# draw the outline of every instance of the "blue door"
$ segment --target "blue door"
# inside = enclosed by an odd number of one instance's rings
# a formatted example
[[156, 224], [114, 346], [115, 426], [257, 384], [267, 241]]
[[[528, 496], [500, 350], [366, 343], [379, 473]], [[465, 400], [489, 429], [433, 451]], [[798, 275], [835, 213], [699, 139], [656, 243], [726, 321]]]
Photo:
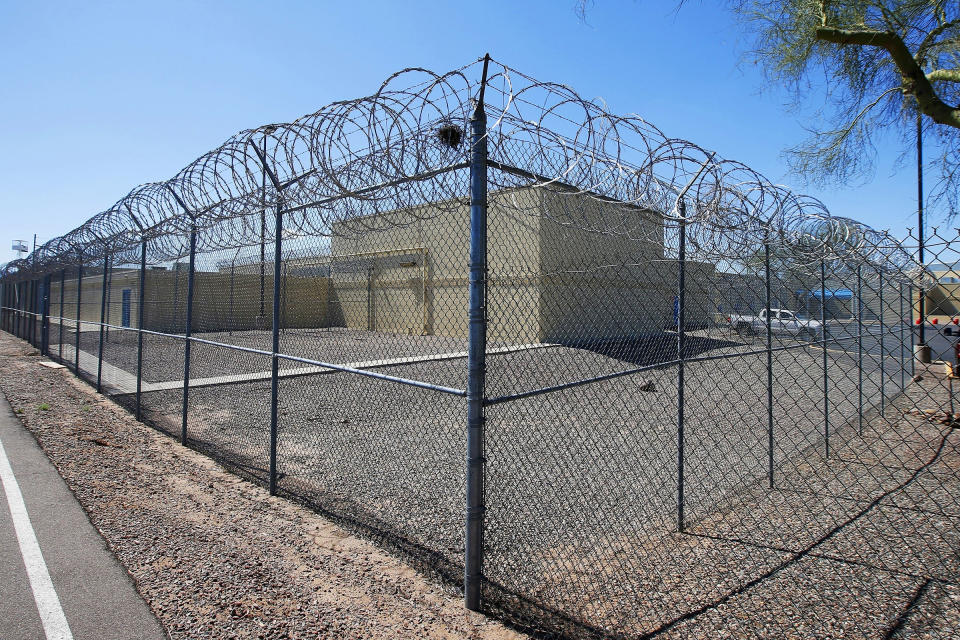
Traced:
[[122, 327], [130, 327], [131, 309], [131, 289], [122, 289]]

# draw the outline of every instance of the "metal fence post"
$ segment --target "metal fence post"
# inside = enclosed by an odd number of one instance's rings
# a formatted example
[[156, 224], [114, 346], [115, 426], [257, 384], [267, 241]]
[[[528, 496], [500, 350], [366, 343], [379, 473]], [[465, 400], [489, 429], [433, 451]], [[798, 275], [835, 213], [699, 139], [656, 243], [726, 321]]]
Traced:
[[31, 315], [32, 309], [32, 289], [33, 281], [29, 279], [24, 282], [23, 325], [23, 337], [28, 343], [32, 343], [32, 319]]
[[487, 150], [486, 117], [483, 101], [489, 56], [484, 59], [483, 77], [478, 98], [470, 119], [471, 137], [470, 178], [470, 255], [469, 278], [469, 343], [468, 347], [467, 418], [466, 514], [464, 588], [466, 609], [480, 610], [482, 577], [484, 506], [484, 454], [486, 347], [487, 315], [486, 301], [487, 269]]
[[39, 349], [42, 345], [42, 278], [35, 278], [32, 282], [32, 289], [31, 302], [33, 314], [31, 324], [32, 344]]
[[43, 287], [44, 278], [40, 277], [35, 280], [34, 291], [34, 305], [35, 309], [34, 326], [34, 337], [36, 342], [36, 346], [42, 351], [43, 345]]
[[26, 322], [27, 300], [28, 295], [27, 290], [28, 281], [25, 280], [20, 283], [20, 293], [18, 303], [18, 336], [22, 339], [26, 339]]
[[38, 279], [32, 279], [29, 283], [29, 297], [30, 319], [28, 326], [28, 331], [29, 341], [35, 348], [37, 345], [37, 313], [39, 308], [38, 301]]
[[30, 327], [29, 316], [31, 308], [31, 286], [32, 282], [28, 279], [23, 282], [22, 308], [21, 337], [28, 342], [30, 341]]
[[282, 203], [278, 196], [275, 218], [275, 226], [273, 290], [272, 347], [271, 370], [271, 403], [270, 426], [269, 475], [269, 491], [271, 495], [276, 495], [277, 489], [277, 451], [278, 429], [278, 377], [280, 322], [281, 265], [282, 247], [282, 222], [283, 218]]
[[82, 287], [83, 267], [83, 257], [81, 252], [79, 256], [80, 257], [78, 269], [77, 282], [77, 289], [76, 310], [77, 316], [76, 325], [75, 348], [75, 373], [80, 376], [80, 370], [79, 366], [80, 356], [81, 310]]
[[229, 296], [229, 319], [228, 326], [229, 336], [233, 335], [235, 321], [234, 318], [234, 292], [235, 270], [236, 255], [231, 262], [230, 273]]
[[26, 336], [26, 327], [27, 291], [28, 281], [24, 280], [19, 284], [18, 311], [18, 336], [23, 340]]
[[826, 457], [830, 458], [830, 433], [829, 404], [829, 381], [827, 336], [826, 313], [826, 264], [825, 258], [821, 260], [821, 303], [820, 307], [821, 325], [822, 353], [824, 374], [823, 375], [824, 413], [824, 423], [825, 447]]
[[99, 332], [98, 360], [96, 390], [100, 394], [102, 387], [102, 377], [105, 321], [109, 265], [109, 251], [106, 251], [104, 258], [102, 283], [101, 308]]
[[26, 326], [27, 336], [27, 340], [32, 346], [36, 346], [35, 342], [35, 330], [36, 318], [35, 314], [36, 308], [36, 281], [32, 279], [27, 282], [27, 315], [28, 321]]
[[678, 448], [677, 471], [677, 530], [682, 533], [685, 527], [684, 520], [685, 494], [684, 462], [685, 454], [684, 412], [685, 370], [684, 366], [685, 350], [685, 282], [686, 234], [686, 210], [685, 201], [681, 198], [678, 204], [681, 220], [679, 224], [678, 259], [677, 325], [677, 355], [678, 365], [677, 388], [678, 395], [677, 414], [677, 444]]
[[107, 263], [106, 298], [104, 337], [105, 342], [109, 343], [110, 339], [110, 319], [112, 299], [113, 271], [113, 258]]
[[769, 241], [764, 243], [765, 279], [766, 334], [767, 394], [767, 417], [768, 439], [768, 484], [771, 490], [774, 486], [774, 434], [772, 353], [771, 284], [770, 249]]
[[30, 280], [25, 280], [22, 284], [21, 307], [21, 338], [25, 340], [29, 341], [29, 330], [28, 317], [30, 305], [29, 306], [30, 288]]
[[32, 344], [32, 319], [31, 314], [33, 305], [32, 302], [32, 295], [33, 281], [29, 279], [24, 283], [23, 328], [24, 338], [27, 342]]
[[883, 278], [883, 273], [881, 269], [878, 273], [879, 277], [878, 281], [879, 285], [879, 322], [880, 336], [879, 340], [880, 356], [880, 393], [881, 415], [885, 414], [885, 355], [884, 342], [885, 326], [883, 317], [884, 313]]
[[862, 314], [863, 310], [862, 301], [862, 265], [857, 265], [857, 348], [858, 370], [858, 432], [861, 437], [863, 434], [863, 401], [864, 397], [863, 390], [863, 342], [862, 338], [863, 330], [863, 321]]
[[32, 344], [32, 318], [31, 313], [33, 309], [32, 293], [33, 285], [33, 280], [29, 279], [24, 282], [24, 319], [23, 328], [24, 338], [27, 342]]
[[187, 443], [187, 427], [189, 392], [192, 320], [195, 268], [196, 236], [196, 223], [194, 219], [191, 223], [189, 257], [185, 331], [184, 358], [184, 375], [182, 409], [182, 420], [180, 440], [182, 445]]
[[29, 281], [23, 280], [20, 285], [18, 334], [21, 339], [26, 339], [27, 335], [26, 316], [28, 308], [28, 287]]
[[50, 297], [50, 289], [51, 275], [48, 274], [43, 277], [42, 284], [41, 309], [42, 314], [41, 327], [41, 352], [44, 356], [48, 356], [49, 348]]
[[58, 347], [58, 357], [62, 362], [63, 358], [63, 339], [64, 317], [64, 296], [65, 284], [66, 268], [61, 269], [60, 288], [58, 315], [58, 338], [59, 342]]
[[143, 333], [145, 312], [145, 282], [146, 262], [147, 244], [146, 240], [141, 240], [141, 256], [139, 274], [138, 310], [137, 331], [137, 370], [136, 393], [136, 401], [135, 416], [137, 420], [141, 420], [142, 411], [141, 407], [142, 393], [143, 338]]
[[914, 311], [913, 298], [913, 287], [912, 282], [908, 284], [908, 293], [910, 313], [910, 317], [909, 321], [910, 327], [910, 351], [908, 355], [910, 362], [910, 372], [911, 378], [915, 376], [916, 357], [915, 356], [916, 335], [914, 331], [913, 316]]
[[898, 297], [899, 301], [899, 343], [900, 365], [900, 386], [901, 392], [905, 387], [905, 381], [906, 359], [904, 353], [905, 340], [904, 333], [904, 289], [902, 281], [899, 284], [899, 293]]
[[45, 309], [44, 304], [46, 275], [36, 279], [36, 316], [35, 320], [37, 333], [36, 335], [37, 347], [41, 355], [45, 355], [44, 337], [45, 333], [44, 329], [45, 323]]

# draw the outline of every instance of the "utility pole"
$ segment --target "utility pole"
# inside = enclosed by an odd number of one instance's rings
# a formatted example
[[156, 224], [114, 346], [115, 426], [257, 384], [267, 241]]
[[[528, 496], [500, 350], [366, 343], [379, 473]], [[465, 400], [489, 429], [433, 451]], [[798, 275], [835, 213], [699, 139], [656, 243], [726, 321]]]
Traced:
[[[923, 195], [922, 131], [922, 115], [918, 106], [916, 120], [917, 187], [918, 219], [918, 261], [921, 268], [925, 268], [924, 243]], [[925, 292], [921, 281], [918, 290], [918, 343], [914, 345], [914, 357], [919, 363], [927, 364], [931, 362], [931, 351], [925, 340]]]

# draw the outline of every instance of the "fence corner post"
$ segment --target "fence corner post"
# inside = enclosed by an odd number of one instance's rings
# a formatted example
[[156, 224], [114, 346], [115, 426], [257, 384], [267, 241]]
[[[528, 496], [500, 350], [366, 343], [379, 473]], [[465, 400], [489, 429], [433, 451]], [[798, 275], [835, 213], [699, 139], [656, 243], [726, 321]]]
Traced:
[[470, 119], [471, 137], [470, 176], [470, 253], [469, 276], [469, 323], [467, 407], [466, 516], [464, 575], [465, 607], [476, 612], [481, 606], [484, 512], [484, 452], [486, 348], [487, 317], [486, 298], [487, 274], [487, 133], [483, 97], [489, 60], [488, 56], [484, 60], [483, 78], [477, 103]]

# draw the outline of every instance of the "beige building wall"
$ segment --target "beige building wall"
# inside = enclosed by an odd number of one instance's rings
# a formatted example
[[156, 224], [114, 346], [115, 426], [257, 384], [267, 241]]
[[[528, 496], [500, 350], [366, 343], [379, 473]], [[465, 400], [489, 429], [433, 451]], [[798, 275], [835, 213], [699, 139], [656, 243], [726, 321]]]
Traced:
[[[131, 309], [130, 326], [136, 329], [139, 286], [139, 276], [138, 271], [121, 270], [117, 269], [109, 278], [109, 293], [105, 319], [108, 324], [121, 325], [123, 304], [123, 289], [130, 289]], [[82, 280], [81, 310], [80, 319], [87, 322], [100, 322], [103, 286], [102, 273], [85, 276]], [[77, 280], [68, 276], [63, 285], [64, 309], [60, 309], [60, 280], [56, 277], [52, 278], [50, 296], [50, 314], [53, 318], [62, 316], [69, 319], [76, 319]], [[99, 330], [90, 326], [85, 326], [82, 330]]]
[[[663, 227], [660, 218], [650, 212], [577, 194], [565, 195], [542, 189], [516, 189], [490, 194], [488, 206], [488, 342], [499, 343], [571, 342], [632, 336], [672, 326], [676, 286], [676, 260], [664, 260]], [[468, 317], [469, 209], [465, 203], [453, 203], [428, 213], [425, 208], [388, 214], [402, 226], [345, 238], [346, 227], [336, 228], [332, 243], [331, 278], [338, 311], [330, 313], [335, 324], [339, 319], [348, 327], [398, 332], [418, 332], [467, 338]], [[688, 318], [705, 322], [714, 306], [713, 265], [688, 262]]]
[[[229, 273], [200, 271], [195, 274], [193, 320], [193, 332], [238, 331], [269, 328], [272, 322], [273, 274], [264, 279], [264, 315], [260, 315], [260, 279], [258, 274], [235, 274], [231, 281]], [[187, 272], [168, 270], [148, 270], [145, 285], [144, 329], [175, 333], [184, 332], [187, 285]], [[330, 284], [328, 278], [287, 276], [285, 289], [281, 299], [281, 325], [289, 328], [328, 327], [327, 306]], [[122, 325], [123, 290], [130, 289], [130, 328], [137, 328], [139, 317], [139, 272], [135, 270], [117, 271], [111, 275], [106, 320], [108, 324]], [[102, 274], [82, 278], [81, 321], [100, 322], [102, 294]], [[64, 285], [64, 314], [59, 313], [60, 285], [58, 280], [51, 284], [51, 316], [76, 317], [76, 280], [67, 279]]]

